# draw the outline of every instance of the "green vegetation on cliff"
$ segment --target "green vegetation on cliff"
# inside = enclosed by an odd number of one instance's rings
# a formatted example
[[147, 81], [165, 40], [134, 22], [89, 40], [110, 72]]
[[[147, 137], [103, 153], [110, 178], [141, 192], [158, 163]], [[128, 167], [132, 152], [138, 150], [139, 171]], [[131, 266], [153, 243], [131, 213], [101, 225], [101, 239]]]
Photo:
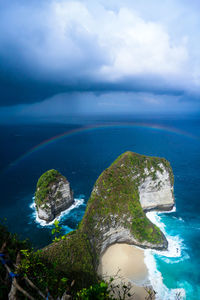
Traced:
[[61, 240], [46, 247], [43, 251], [43, 256], [48, 258], [49, 261], [56, 265], [58, 270], [63, 271], [67, 274], [68, 278], [76, 278], [77, 284], [79, 288], [83, 287], [85, 285], [97, 282], [97, 275], [95, 271], [94, 263], [93, 258], [94, 260], [94, 256], [91, 250], [90, 243], [88, 237], [83, 233], [79, 230], [71, 232], [64, 237], [66, 238]]
[[52, 169], [50, 170], [49, 170], [40, 176], [39, 181], [38, 179], [35, 195], [35, 199], [36, 205], [40, 205], [44, 203], [45, 203], [48, 198], [48, 196], [50, 189], [51, 185], [58, 182], [60, 179], [61, 178], [66, 178], [60, 174], [57, 170]]
[[102, 239], [101, 232], [102, 227], [113, 227], [112, 222], [115, 222], [115, 226], [121, 226], [128, 229], [139, 243], [148, 242], [154, 246], [163, 242], [163, 235], [158, 227], [151, 223], [144, 213], [139, 201], [139, 193], [138, 188], [142, 181], [146, 175], [145, 170], [148, 170], [148, 176], [152, 176], [152, 180], [156, 179], [156, 171], [164, 172], [160, 165], [161, 163], [169, 170], [171, 183], [173, 180], [173, 174], [170, 165], [165, 159], [145, 156], [130, 152], [126, 152], [118, 157], [111, 165], [111, 166], [102, 173], [97, 180], [87, 206], [86, 212], [81, 223], [80, 228], [90, 236], [95, 236], [94, 242]]

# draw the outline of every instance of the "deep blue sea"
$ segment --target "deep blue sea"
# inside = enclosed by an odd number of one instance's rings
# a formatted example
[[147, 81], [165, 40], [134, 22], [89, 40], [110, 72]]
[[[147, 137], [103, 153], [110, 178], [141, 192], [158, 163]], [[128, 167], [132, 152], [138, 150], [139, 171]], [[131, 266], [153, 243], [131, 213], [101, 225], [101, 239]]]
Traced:
[[[158, 214], [151, 216], [162, 226], [171, 242], [168, 254], [153, 253], [153, 257], [160, 277], [166, 292], [162, 299], [174, 299], [173, 293], [170, 294], [170, 289], [184, 288], [187, 300], [200, 299], [200, 120], [191, 117], [183, 118], [167, 118], [127, 117], [119, 116], [112, 119], [108, 117], [89, 118], [85, 119], [78, 118], [69, 124], [48, 123], [8, 125], [0, 126], [0, 218], [7, 218], [6, 222], [10, 231], [19, 233], [20, 238], [29, 238], [33, 244], [35, 248], [43, 247], [51, 241], [51, 226], [43, 226], [36, 221], [32, 204], [37, 181], [40, 175], [47, 170], [54, 168], [61, 172], [70, 182], [76, 199], [76, 205], [61, 218], [61, 223], [65, 232], [75, 229], [83, 215], [93, 186], [100, 173], [113, 162], [117, 156], [128, 150], [147, 155], [164, 157], [170, 161], [175, 177], [175, 190], [176, 212]], [[49, 142], [49, 139], [64, 134], [63, 137], [53, 139]]]

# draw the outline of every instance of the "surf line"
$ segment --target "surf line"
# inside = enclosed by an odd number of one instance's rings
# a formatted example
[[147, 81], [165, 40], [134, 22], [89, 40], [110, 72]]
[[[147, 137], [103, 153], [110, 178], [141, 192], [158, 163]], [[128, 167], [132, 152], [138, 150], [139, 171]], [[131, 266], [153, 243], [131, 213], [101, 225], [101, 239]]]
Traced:
[[123, 122], [124, 123], [114, 122], [113, 123], [95, 124], [90, 125], [70, 130], [57, 135], [52, 137], [49, 139], [45, 140], [42, 142], [33, 147], [28, 151], [9, 164], [6, 170], [10, 169], [10, 168], [15, 166], [35, 152], [40, 150], [49, 145], [58, 141], [77, 134], [88, 132], [100, 129], [114, 128], [112, 129], [119, 128], [123, 129], [130, 128], [143, 128], [161, 131], [163, 131], [176, 134], [190, 138], [194, 139], [198, 139], [199, 138], [187, 132], [178, 129], [173, 127], [164, 126], [159, 124], [145, 123]]

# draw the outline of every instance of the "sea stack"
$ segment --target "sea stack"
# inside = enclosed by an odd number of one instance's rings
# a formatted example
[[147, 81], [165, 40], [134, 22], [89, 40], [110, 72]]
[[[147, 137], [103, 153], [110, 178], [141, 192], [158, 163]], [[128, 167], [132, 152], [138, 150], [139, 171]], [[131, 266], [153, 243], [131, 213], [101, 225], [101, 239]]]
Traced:
[[42, 174], [37, 183], [35, 195], [35, 201], [38, 217], [43, 220], [49, 222], [53, 220], [63, 211], [70, 207], [74, 203], [73, 193], [70, 187], [68, 180], [56, 170], [52, 169]]
[[164, 235], [146, 216], [145, 212], [153, 209], [160, 210], [168, 210], [172, 208], [174, 204], [174, 196], [173, 192], [174, 176], [169, 162], [163, 158], [146, 156], [128, 151], [121, 155], [100, 175], [95, 184], [88, 203], [86, 212], [81, 223], [81, 227], [87, 234], [91, 243], [100, 255], [111, 245], [115, 243], [125, 243], [135, 245], [144, 248], [151, 248], [160, 250], [167, 249], [168, 243]]

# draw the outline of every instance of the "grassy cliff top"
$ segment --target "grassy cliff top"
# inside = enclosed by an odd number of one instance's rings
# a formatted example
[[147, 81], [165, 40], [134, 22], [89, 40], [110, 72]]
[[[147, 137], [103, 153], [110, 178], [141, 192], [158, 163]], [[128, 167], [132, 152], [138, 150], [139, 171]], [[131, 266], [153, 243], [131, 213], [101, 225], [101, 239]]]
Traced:
[[65, 179], [66, 181], [66, 178], [60, 174], [57, 170], [51, 169], [42, 174], [39, 179], [37, 183], [35, 195], [35, 201], [37, 205], [40, 205], [46, 202], [47, 201], [47, 197], [49, 193], [51, 185], [56, 183], [61, 179]]

